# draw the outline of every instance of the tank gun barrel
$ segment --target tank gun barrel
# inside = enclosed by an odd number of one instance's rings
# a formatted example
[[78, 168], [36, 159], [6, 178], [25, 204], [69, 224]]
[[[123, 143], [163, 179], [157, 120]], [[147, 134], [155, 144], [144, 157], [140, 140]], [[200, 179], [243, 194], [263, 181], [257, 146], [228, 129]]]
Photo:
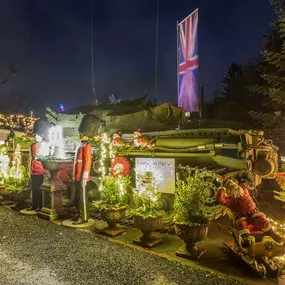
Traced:
[[228, 149], [239, 149], [239, 145], [237, 144], [232, 144], [218, 143], [214, 143], [212, 144], [207, 144], [199, 145], [187, 148], [170, 148], [159, 146], [155, 147], [157, 148], [157, 150], [168, 152], [188, 152], [207, 151], [214, 151], [214, 150], [223, 148]]
[[49, 122], [55, 125], [57, 123], [58, 113], [53, 110], [52, 108], [48, 107], [46, 109], [47, 113], [45, 115], [46, 119], [47, 117], [48, 122]]

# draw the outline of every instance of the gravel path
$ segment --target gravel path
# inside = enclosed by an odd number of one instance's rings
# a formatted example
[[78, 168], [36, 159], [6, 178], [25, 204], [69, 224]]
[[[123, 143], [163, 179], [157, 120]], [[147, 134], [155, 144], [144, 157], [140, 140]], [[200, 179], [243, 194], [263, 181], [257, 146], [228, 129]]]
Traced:
[[7, 285], [90, 285], [125, 285], [141, 285], [145, 284], [154, 285], [187, 285], [218, 284], [239, 285], [243, 283], [220, 277], [214, 274], [210, 275], [204, 271], [196, 269], [190, 270], [184, 266], [134, 249], [110, 242], [87, 233], [65, 228], [35, 217], [24, 216], [4, 207], [0, 207], [0, 284]]

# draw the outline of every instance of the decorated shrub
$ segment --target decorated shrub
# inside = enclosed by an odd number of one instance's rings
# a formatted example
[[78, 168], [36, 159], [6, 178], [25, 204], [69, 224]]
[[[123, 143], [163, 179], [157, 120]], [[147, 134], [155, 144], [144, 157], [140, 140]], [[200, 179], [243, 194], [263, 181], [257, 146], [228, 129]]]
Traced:
[[115, 177], [117, 176], [108, 175], [110, 176], [104, 176], [102, 179], [102, 184], [101, 199], [102, 200], [93, 202], [95, 206], [101, 209], [118, 209], [123, 206], [127, 206], [127, 194], [128, 188], [131, 182], [129, 177], [127, 176], [121, 176]]
[[28, 189], [29, 181], [29, 177], [28, 173], [26, 169], [22, 164], [20, 145], [18, 144], [16, 147], [14, 154], [13, 153], [12, 165], [8, 167], [6, 175], [2, 173], [3, 185], [9, 192], [20, 192]]
[[159, 177], [155, 177], [152, 172], [146, 172], [144, 173], [138, 174], [137, 179], [137, 185], [134, 191], [133, 195], [134, 203], [136, 208], [134, 211], [134, 215], [141, 216], [145, 218], [150, 217], [155, 217], [163, 215], [164, 211], [160, 210], [159, 201], [161, 195], [158, 191]]
[[29, 181], [30, 180], [29, 177], [28, 173], [24, 166], [21, 166], [20, 168], [17, 176], [12, 173], [15, 171], [11, 170], [10, 171], [8, 177], [4, 179], [4, 187], [10, 192], [20, 192], [28, 189]]

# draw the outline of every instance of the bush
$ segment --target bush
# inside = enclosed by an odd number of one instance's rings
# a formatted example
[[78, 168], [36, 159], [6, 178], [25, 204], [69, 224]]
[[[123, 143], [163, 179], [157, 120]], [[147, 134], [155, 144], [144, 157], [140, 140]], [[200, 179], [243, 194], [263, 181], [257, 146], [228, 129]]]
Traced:
[[[192, 168], [188, 167], [184, 167], [180, 166], [181, 173], [177, 175], [175, 195], [174, 206], [177, 212], [176, 222], [184, 222], [188, 224], [195, 225], [207, 225], [211, 219], [215, 218], [216, 216], [224, 210], [224, 207], [219, 205], [214, 205], [210, 206], [206, 205], [206, 201], [210, 199], [205, 197], [210, 194], [208, 192], [209, 182], [206, 181], [204, 174], [206, 172], [211, 173], [210, 171]], [[215, 173], [213, 177], [217, 176]], [[213, 193], [214, 196], [217, 193]], [[212, 198], [215, 199], [215, 196]]]
[[93, 202], [94, 205], [99, 208], [108, 210], [109, 209], [117, 209], [123, 206], [127, 205], [127, 197], [128, 189], [130, 185], [131, 182], [129, 177], [127, 176], [113, 177], [115, 176], [106, 176], [104, 177], [103, 178], [102, 185], [103, 189], [101, 192], [101, 199], [102, 200]]
[[160, 210], [159, 199], [161, 195], [158, 191], [158, 179], [154, 176], [152, 172], [146, 172], [142, 174], [138, 174], [137, 187], [134, 191], [134, 203], [137, 208], [133, 211], [134, 215], [137, 215], [145, 217], [156, 217], [161, 215], [165, 212]]
[[24, 166], [21, 166], [20, 169], [20, 174], [21, 176], [19, 178], [14, 174], [12, 169], [9, 170], [8, 177], [4, 179], [4, 187], [10, 192], [20, 192], [28, 189], [29, 181], [30, 180], [29, 177], [28, 173]]

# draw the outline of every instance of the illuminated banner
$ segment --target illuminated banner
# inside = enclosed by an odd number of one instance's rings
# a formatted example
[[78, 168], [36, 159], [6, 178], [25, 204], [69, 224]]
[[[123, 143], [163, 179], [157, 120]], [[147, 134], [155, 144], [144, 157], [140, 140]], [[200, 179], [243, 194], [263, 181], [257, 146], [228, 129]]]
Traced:
[[199, 90], [197, 87], [198, 65], [198, 9], [197, 9], [182, 21], [179, 23], [177, 28], [178, 34], [178, 53], [177, 57], [178, 63], [178, 106], [189, 112], [199, 112], [199, 98], [198, 94]]
[[[161, 158], [136, 158], [136, 175], [145, 173], [146, 172], [152, 172], [155, 177], [159, 179], [159, 185], [158, 190], [159, 192], [168, 193], [174, 193], [175, 187], [175, 159]], [[137, 181], [137, 176], [136, 179]]]

